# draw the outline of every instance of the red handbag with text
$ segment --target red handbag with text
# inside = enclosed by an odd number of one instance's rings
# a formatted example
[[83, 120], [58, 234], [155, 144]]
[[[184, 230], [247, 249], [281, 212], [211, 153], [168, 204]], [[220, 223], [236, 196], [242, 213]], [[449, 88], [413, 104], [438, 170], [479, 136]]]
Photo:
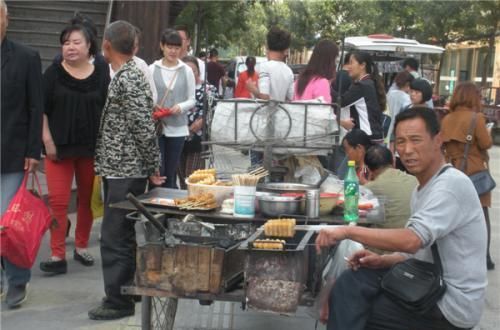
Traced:
[[[0, 252], [1, 256], [6, 258], [15, 265], [22, 268], [31, 268], [35, 260], [44, 234], [50, 226], [51, 220], [51, 216], [47, 207], [40, 197], [35, 195], [35, 193], [27, 189], [27, 181], [29, 174], [27, 171], [19, 189], [11, 201], [8, 208], [2, 216], [0, 220]], [[40, 185], [36, 174], [33, 174], [34, 180], [37, 184], [39, 196], [41, 194]]]

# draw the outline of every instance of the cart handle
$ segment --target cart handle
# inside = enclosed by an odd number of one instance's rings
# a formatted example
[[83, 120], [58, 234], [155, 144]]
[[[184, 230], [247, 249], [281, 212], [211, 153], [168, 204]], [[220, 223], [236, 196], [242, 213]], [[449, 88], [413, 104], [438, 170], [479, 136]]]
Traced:
[[127, 193], [126, 197], [136, 208], [139, 212], [145, 216], [162, 235], [165, 235], [167, 232], [166, 228], [156, 219], [152, 213], [148, 211], [145, 207], [132, 193]]

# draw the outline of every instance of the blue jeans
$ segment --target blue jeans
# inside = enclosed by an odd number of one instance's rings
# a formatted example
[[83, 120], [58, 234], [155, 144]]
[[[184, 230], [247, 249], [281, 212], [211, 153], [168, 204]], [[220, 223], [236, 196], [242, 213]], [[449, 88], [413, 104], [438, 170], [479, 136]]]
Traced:
[[[1, 215], [5, 212], [8, 207], [10, 202], [19, 188], [24, 177], [24, 172], [16, 172], [12, 173], [7, 173], [1, 174], [0, 182], [1, 190]], [[23, 285], [30, 281], [31, 274], [30, 269], [21, 268], [11, 263], [4, 257], [2, 257], [2, 262], [6, 277], [9, 285]]]
[[161, 155], [161, 159], [160, 174], [166, 177], [166, 182], [164, 183], [164, 187], [169, 188], [178, 189], [176, 182], [177, 176], [177, 169], [180, 164], [180, 160], [184, 145], [185, 137], [171, 137], [161, 136], [159, 139], [159, 144]]

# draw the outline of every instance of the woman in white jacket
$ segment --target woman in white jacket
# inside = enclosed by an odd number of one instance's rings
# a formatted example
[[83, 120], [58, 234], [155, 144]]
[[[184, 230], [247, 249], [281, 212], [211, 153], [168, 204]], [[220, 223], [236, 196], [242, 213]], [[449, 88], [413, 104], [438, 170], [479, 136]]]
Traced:
[[177, 188], [176, 179], [176, 173], [179, 163], [185, 139], [189, 134], [187, 113], [195, 104], [195, 79], [192, 70], [184, 63], [179, 58], [182, 47], [182, 39], [178, 32], [172, 29], [166, 29], [162, 34], [160, 43], [160, 47], [163, 54], [163, 58], [154, 62], [149, 68], [153, 78], [158, 95], [158, 99], [153, 116], [156, 120], [161, 120], [163, 127], [159, 142], [161, 154], [161, 175], [166, 177], [165, 187], [170, 188]]

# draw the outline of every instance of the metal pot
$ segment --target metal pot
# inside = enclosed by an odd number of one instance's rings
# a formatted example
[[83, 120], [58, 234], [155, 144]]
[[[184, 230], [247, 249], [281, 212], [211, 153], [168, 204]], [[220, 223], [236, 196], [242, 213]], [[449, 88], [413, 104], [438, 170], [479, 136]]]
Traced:
[[263, 195], [257, 197], [258, 201], [259, 209], [262, 214], [268, 216], [293, 215], [298, 215], [302, 214], [301, 209], [301, 205], [303, 202], [303, 198], [290, 197], [270, 195]]
[[312, 189], [318, 189], [313, 185], [297, 183], [266, 183], [265, 184], [259, 185], [259, 187], [257, 188], [268, 191], [283, 192], [303, 192]]

